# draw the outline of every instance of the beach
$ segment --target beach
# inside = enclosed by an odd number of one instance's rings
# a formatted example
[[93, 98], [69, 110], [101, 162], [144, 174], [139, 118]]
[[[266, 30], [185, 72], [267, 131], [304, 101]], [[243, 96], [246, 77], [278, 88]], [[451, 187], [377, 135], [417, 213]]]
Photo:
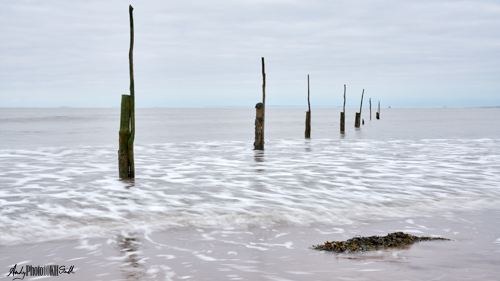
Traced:
[[[0, 174], [3, 180], [0, 196], [0, 265], [5, 269], [1, 280], [13, 280], [8, 274], [13, 265], [74, 265], [74, 273], [50, 278], [57, 280], [470, 280], [497, 280], [500, 255], [500, 128], [494, 123], [500, 116], [499, 108], [427, 109], [382, 109], [380, 120], [370, 120], [368, 110], [363, 108], [364, 126], [354, 129], [354, 109], [347, 109], [345, 136], [338, 133], [339, 108], [312, 108], [312, 131], [310, 140], [303, 139], [305, 110], [296, 108], [269, 108], [266, 114], [266, 146], [264, 151], [253, 151], [253, 121], [256, 109], [138, 109], [136, 125], [136, 179], [118, 180], [117, 158], [119, 109], [1, 109], [0, 128], [6, 134], [0, 143]], [[452, 241], [434, 241], [364, 253], [331, 253], [312, 250], [311, 246], [334, 240], [346, 240], [355, 236], [385, 235], [396, 230], [420, 236], [446, 237]], [[35, 280], [39, 277], [26, 276], [25, 280]]]
[[[500, 211], [460, 212], [402, 220], [369, 221], [346, 225], [316, 225], [308, 227], [286, 226], [256, 226], [245, 228], [227, 227], [219, 229], [211, 228], [177, 228], [154, 233], [122, 232], [108, 238], [95, 238], [50, 242], [2, 247], [3, 264], [16, 263], [20, 266], [24, 264], [56, 264], [75, 265], [76, 270], [74, 275], [51, 277], [58, 280], [258, 280], [497, 280], [500, 250], [498, 235]], [[402, 231], [416, 235], [428, 234], [451, 238], [449, 242], [423, 242], [407, 246], [381, 249], [377, 251], [362, 253], [339, 254], [310, 250], [311, 242], [338, 239], [344, 240], [355, 235], [384, 235], [390, 231]]]

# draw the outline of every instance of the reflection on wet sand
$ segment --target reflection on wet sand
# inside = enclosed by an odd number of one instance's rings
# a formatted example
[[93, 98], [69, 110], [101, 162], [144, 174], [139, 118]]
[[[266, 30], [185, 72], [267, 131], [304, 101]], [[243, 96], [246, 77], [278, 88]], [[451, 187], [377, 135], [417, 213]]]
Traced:
[[121, 267], [122, 273], [126, 280], [134, 281], [139, 280], [150, 280], [147, 275], [146, 269], [143, 265], [145, 260], [142, 256], [142, 252], [140, 249], [142, 242], [137, 238], [135, 233], [130, 233], [128, 238], [120, 234], [117, 238], [117, 244], [119, 248], [120, 254], [122, 256], [125, 258]]
[[313, 151], [311, 149], [310, 138], [309, 140], [305, 140], [304, 146], [305, 150], [305, 152], [309, 152]]
[[[372, 253], [368, 252], [360, 253], [336, 254], [338, 259], [344, 258], [345, 259], [362, 261], [373, 260], [385, 260], [390, 257], [397, 257], [399, 251], [408, 250], [414, 245], [403, 245], [401, 246], [395, 246], [388, 248], [384, 248], [382, 247], [376, 251]], [[391, 261], [394, 262], [396, 261]]]
[[125, 188], [128, 189], [129, 189], [135, 186], [135, 179], [119, 179], [119, 181], [123, 183]]
[[262, 151], [254, 151], [254, 158], [255, 162], [264, 162], [264, 152]]
[[[254, 151], [254, 159], [256, 163], [263, 163], [265, 162], [264, 155], [264, 151], [258, 150], [256, 151]], [[258, 167], [255, 171], [262, 173], [266, 171], [264, 170], [262, 165], [259, 164], [255, 166]]]

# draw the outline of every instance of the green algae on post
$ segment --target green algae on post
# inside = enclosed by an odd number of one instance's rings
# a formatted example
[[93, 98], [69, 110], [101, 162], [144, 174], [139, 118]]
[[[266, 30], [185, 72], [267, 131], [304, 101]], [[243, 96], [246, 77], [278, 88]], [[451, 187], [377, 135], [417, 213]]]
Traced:
[[450, 239], [435, 237], [420, 237], [400, 232], [389, 233], [387, 236], [377, 236], [365, 237], [357, 236], [347, 240], [348, 241], [338, 241], [326, 242], [322, 245], [313, 246], [313, 249], [340, 253], [345, 252], [349, 253], [352, 252], [362, 252], [375, 250], [379, 247], [392, 247], [412, 244], [423, 241], [442, 240], [450, 240]]

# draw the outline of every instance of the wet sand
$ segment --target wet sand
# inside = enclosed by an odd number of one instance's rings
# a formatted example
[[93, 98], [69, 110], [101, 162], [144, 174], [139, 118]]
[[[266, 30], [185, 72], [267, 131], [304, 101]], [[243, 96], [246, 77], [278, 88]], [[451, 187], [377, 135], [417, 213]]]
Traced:
[[[278, 225], [256, 226], [242, 228], [230, 227], [222, 229], [208, 228], [173, 228], [153, 233], [137, 231], [118, 233], [109, 237], [0, 246], [0, 263], [4, 272], [0, 276], [0, 280], [13, 280], [12, 276], [7, 277], [10, 267], [16, 263], [20, 266], [54, 264], [58, 265], [75, 266], [75, 275], [52, 277], [46, 280], [224, 280], [499, 280], [500, 254], [500, 209], [460, 212], [450, 212], [433, 216], [374, 221], [355, 222], [345, 225], [318, 225], [302, 226]], [[344, 254], [317, 251], [309, 248], [314, 244], [320, 244], [327, 240], [345, 240], [354, 236], [384, 235], [396, 231], [402, 231], [420, 236], [438, 236], [454, 239], [450, 241], [423, 242], [408, 246], [382, 249], [366, 253]], [[36, 280], [39, 278], [28, 276], [23, 280]]]

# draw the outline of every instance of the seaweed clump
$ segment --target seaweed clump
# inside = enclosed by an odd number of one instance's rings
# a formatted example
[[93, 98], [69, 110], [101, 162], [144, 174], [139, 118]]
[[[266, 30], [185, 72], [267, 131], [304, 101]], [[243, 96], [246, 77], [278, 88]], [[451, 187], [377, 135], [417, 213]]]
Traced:
[[362, 252], [374, 250], [378, 247], [392, 247], [413, 244], [421, 241], [444, 240], [450, 240], [450, 239], [435, 237], [420, 237], [400, 232], [389, 233], [387, 236], [375, 236], [365, 237], [357, 236], [347, 240], [348, 241], [338, 241], [326, 242], [322, 245], [313, 246], [313, 249], [336, 252], [338, 253], [347, 252]]

